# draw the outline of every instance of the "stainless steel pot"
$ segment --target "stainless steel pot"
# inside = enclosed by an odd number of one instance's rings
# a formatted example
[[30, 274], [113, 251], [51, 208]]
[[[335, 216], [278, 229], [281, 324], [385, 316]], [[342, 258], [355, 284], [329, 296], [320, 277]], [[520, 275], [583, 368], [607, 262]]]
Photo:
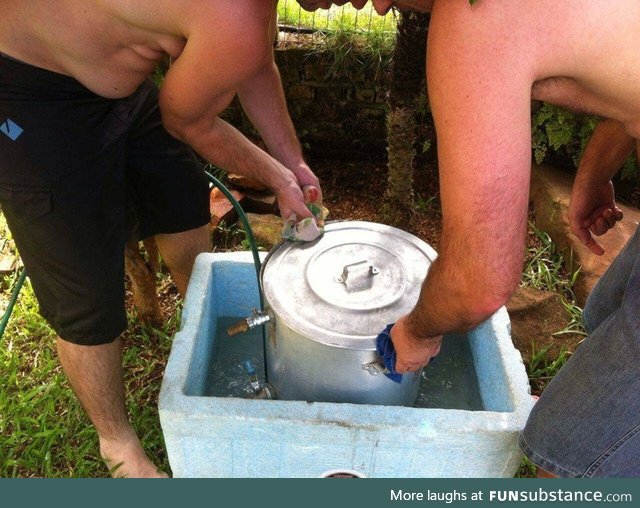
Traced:
[[420, 382], [420, 373], [405, 375], [400, 385], [383, 375], [375, 343], [376, 336], [383, 328], [411, 310], [417, 301], [422, 282], [436, 254], [432, 248], [418, 238], [396, 228], [368, 222], [333, 222], [326, 225], [324, 237], [314, 242], [306, 244], [282, 242], [271, 251], [263, 264], [261, 279], [266, 311], [271, 318], [267, 324], [267, 359], [268, 377], [279, 399], [412, 406], [417, 396]]

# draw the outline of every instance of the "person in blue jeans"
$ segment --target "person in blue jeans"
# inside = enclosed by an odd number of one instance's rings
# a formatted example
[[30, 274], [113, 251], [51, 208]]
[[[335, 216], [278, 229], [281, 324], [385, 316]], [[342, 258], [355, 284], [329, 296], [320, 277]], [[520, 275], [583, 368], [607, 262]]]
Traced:
[[[418, 370], [439, 352], [442, 334], [470, 330], [506, 303], [520, 283], [524, 258], [531, 164], [531, 98], [606, 117], [616, 122], [602, 127], [589, 152], [616, 157], [617, 150], [625, 151], [640, 135], [640, 35], [638, 24], [640, 0], [583, 1], [579, 0], [371, 0], [379, 15], [394, 7], [431, 12], [427, 56], [428, 95], [437, 133], [443, 227], [438, 258], [431, 266], [415, 308], [396, 322], [390, 333], [397, 354], [396, 369], [400, 373]], [[557, 476], [640, 476], [640, 360], [639, 305], [640, 269], [635, 260], [640, 242], [637, 234], [595, 290], [584, 313], [591, 333], [539, 400], [520, 443], [533, 462]], [[618, 167], [584, 159], [574, 185], [570, 219], [573, 232], [596, 254], [602, 254], [595, 237], [614, 227], [621, 215], [615, 204], [611, 179]], [[344, 4], [346, 0], [297, 0], [306, 10]], [[623, 137], [606, 135], [609, 128], [622, 130]], [[367, 0], [352, 0], [353, 7], [364, 8]]]
[[[638, 361], [640, 350], [640, 230], [638, 229], [593, 289], [584, 308], [584, 324], [589, 334], [546, 389], [534, 408], [520, 439], [520, 446], [532, 461], [546, 471], [565, 477], [640, 476], [640, 430], [638, 396], [640, 385]], [[603, 121], [598, 126], [585, 150], [579, 166], [568, 212], [572, 231], [597, 255], [603, 254], [603, 249], [590, 234], [590, 227], [597, 236], [606, 233], [614, 222], [598, 216], [602, 210], [611, 210], [616, 220], [622, 218], [620, 210], [616, 207], [613, 186], [610, 179], [624, 163], [636, 146], [636, 140], [627, 134], [622, 124], [612, 121]], [[586, 213], [595, 204], [599, 204], [587, 218]], [[596, 177], [600, 177], [600, 185], [592, 185]], [[581, 182], [585, 180], [592, 183], [587, 187]]]

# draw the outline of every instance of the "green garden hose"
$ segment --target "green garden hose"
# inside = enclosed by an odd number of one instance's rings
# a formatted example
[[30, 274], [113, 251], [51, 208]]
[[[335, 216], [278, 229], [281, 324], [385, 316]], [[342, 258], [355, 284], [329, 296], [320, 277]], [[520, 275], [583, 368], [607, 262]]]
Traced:
[[0, 321], [0, 341], [2, 338], [12, 313], [14, 307], [16, 303], [21, 289], [25, 281], [26, 277], [26, 269], [23, 268], [14, 287], [7, 307]]
[[[258, 281], [258, 288], [260, 288], [260, 277], [261, 263], [257, 246], [251, 227], [244, 211], [239, 203], [228, 189], [218, 179], [208, 172], [206, 170], [205, 173], [213, 185], [217, 187], [225, 196], [230, 202], [237, 213], [242, 223], [250, 245], [254, 261], [254, 264]], [[260, 306], [262, 311], [263, 303], [262, 292], [260, 290]]]
[[[209, 179], [226, 197], [230, 202], [237, 213], [242, 223], [248, 240], [250, 245], [253, 257], [257, 280], [257, 286], [259, 295], [260, 311], [264, 310], [264, 304], [260, 277], [261, 267], [261, 263], [257, 246], [251, 227], [244, 211], [239, 203], [231, 193], [218, 179], [205, 170], [205, 173]], [[261, 325], [262, 337], [263, 361], [265, 384], [268, 383], [267, 356], [266, 337], [265, 327]]]

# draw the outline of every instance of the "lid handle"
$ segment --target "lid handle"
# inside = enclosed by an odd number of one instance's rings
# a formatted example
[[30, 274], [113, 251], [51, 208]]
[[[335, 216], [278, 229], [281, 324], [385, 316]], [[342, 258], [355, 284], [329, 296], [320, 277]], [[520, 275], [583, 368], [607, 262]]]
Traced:
[[352, 273], [368, 268], [368, 276], [373, 277], [379, 273], [379, 269], [374, 266], [375, 265], [369, 264], [369, 260], [363, 260], [354, 263], [348, 264], [344, 266], [340, 275], [336, 277], [336, 281], [342, 284], [346, 284], [349, 277]]

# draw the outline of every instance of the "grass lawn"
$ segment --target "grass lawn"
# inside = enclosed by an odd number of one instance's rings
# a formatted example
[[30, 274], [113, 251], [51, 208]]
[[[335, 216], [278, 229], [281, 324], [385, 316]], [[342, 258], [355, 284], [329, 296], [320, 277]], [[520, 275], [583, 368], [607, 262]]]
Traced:
[[[27, 279], [0, 345], [0, 477], [107, 477], [108, 473], [99, 456], [97, 435], [72, 392], [59, 364], [55, 350], [55, 335], [38, 313], [38, 306], [30, 284]], [[141, 325], [132, 313], [129, 317], [130, 327], [123, 339], [125, 376], [128, 398], [128, 406], [132, 421], [149, 453], [168, 471], [168, 465], [157, 412], [157, 402], [161, 379], [171, 346], [171, 339], [181, 316], [178, 304], [175, 313], [170, 316], [162, 330], [155, 330]], [[15, 276], [5, 276], [0, 281], [0, 312], [4, 311]], [[170, 294], [174, 292], [168, 277], [159, 274], [161, 291]], [[0, 238], [11, 240], [4, 224], [4, 218], [0, 215]], [[5, 253], [12, 251], [11, 241], [5, 243]]]
[[396, 20], [393, 11], [384, 16], [379, 16], [375, 11], [370, 3], [359, 12], [349, 4], [342, 6], [332, 6], [329, 10], [320, 9], [314, 12], [307, 12], [300, 7], [296, 0], [279, 0], [278, 5], [278, 20], [280, 24], [288, 25], [301, 28], [314, 28], [319, 30], [332, 31], [391, 32], [395, 32]]
[[[55, 335], [38, 314], [38, 307], [30, 285], [26, 283], [0, 346], [0, 477], [92, 477], [109, 476], [99, 456], [96, 433], [71, 390], [59, 364], [55, 350]], [[155, 330], [140, 325], [134, 316], [130, 315], [130, 327], [124, 338], [124, 364], [128, 407], [133, 423], [148, 451], [168, 471], [168, 465], [157, 413], [157, 402], [161, 379], [179, 314], [178, 308], [176, 314], [169, 319], [162, 330]]]

